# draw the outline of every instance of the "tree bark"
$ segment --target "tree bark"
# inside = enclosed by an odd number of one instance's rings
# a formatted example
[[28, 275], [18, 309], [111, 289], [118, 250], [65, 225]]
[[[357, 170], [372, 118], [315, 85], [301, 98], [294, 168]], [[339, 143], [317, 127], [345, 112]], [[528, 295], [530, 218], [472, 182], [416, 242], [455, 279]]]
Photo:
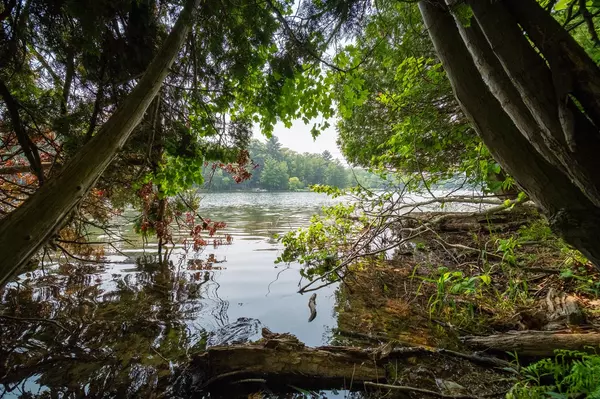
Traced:
[[239, 379], [246, 378], [272, 376], [300, 376], [340, 382], [353, 380], [357, 383], [365, 381], [380, 381], [386, 379], [386, 371], [382, 362], [378, 362], [371, 352], [355, 348], [338, 348], [332, 347], [314, 348], [307, 348], [301, 343], [289, 343], [276, 340], [271, 340], [262, 345], [246, 345], [214, 347], [192, 360], [191, 371], [198, 376], [199, 388], [204, 388], [216, 383], [231, 381], [231, 377]]
[[[307, 347], [295, 337], [289, 334], [274, 334], [255, 343], [249, 344], [211, 347], [201, 354], [194, 357], [186, 368], [182, 379], [186, 390], [203, 392], [220, 390], [228, 393], [227, 397], [235, 397], [231, 393], [237, 383], [246, 382], [257, 382], [268, 383], [270, 387], [297, 385], [312, 389], [330, 389], [342, 386], [360, 386], [366, 382], [389, 383], [398, 378], [397, 373], [402, 370], [408, 370], [415, 365], [414, 359], [418, 357], [421, 361], [442, 364], [455, 371], [454, 377], [458, 378], [468, 370], [472, 373], [473, 367], [456, 367], [466, 362], [487, 370], [494, 368], [501, 373], [500, 369], [507, 367], [508, 363], [496, 358], [468, 354], [442, 349], [419, 347], [397, 347], [390, 343], [384, 344], [378, 348], [364, 349], [354, 347], [328, 346], [313, 348]], [[446, 397], [442, 394], [434, 392], [435, 396]], [[419, 388], [413, 389], [405, 389], [418, 392]]]
[[20, 207], [0, 222], [0, 287], [24, 265], [53, 233], [58, 229], [65, 218], [88, 191], [110, 163], [117, 152], [125, 143], [133, 129], [137, 126], [149, 105], [159, 90], [190, 29], [193, 11], [199, 4], [201, 0], [187, 0], [174, 27], [157, 55], [138, 84], [128, 96], [122, 105], [109, 119], [92, 139], [86, 144], [81, 149], [64, 168], [62, 173], [42, 187]]
[[460, 34], [470, 53], [480, 74], [492, 93], [500, 103], [502, 107], [522, 133], [534, 147], [550, 164], [558, 165], [559, 161], [555, 154], [547, 147], [542, 130], [535, 120], [497, 58], [485, 38], [477, 21], [471, 21], [471, 26], [467, 27], [458, 21], [456, 21]]
[[552, 227], [596, 265], [600, 267], [600, 236], [599, 232], [600, 210], [579, 190], [561, 170], [547, 161], [523, 135], [485, 84], [470, 55], [459, 33], [456, 23], [443, 2], [428, 1], [419, 1], [419, 7], [437, 53], [450, 80], [455, 95], [463, 110], [494, 157], [516, 180], [542, 209], [549, 218]]
[[510, 333], [488, 336], [471, 336], [462, 338], [463, 343], [473, 349], [495, 352], [516, 352], [521, 356], [546, 357], [553, 357], [555, 350], [573, 350], [594, 353], [600, 344], [600, 334], [596, 333], [589, 333], [573, 334], [560, 332], [525, 331], [511, 334]]
[[551, 69], [559, 69], [563, 75], [573, 82], [573, 94], [583, 107], [586, 113], [594, 123], [595, 126], [600, 127], [600, 69], [575, 40], [557, 21], [534, 0], [504, 0], [503, 2], [513, 15], [535, 45], [544, 56]]

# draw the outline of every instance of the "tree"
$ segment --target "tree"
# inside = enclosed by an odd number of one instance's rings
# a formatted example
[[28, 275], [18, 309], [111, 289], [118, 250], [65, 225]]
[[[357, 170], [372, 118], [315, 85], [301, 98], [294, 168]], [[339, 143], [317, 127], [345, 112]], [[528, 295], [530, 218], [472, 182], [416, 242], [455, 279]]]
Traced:
[[327, 166], [325, 173], [325, 184], [341, 188], [345, 188], [348, 183], [348, 177], [347, 172], [343, 166], [337, 162], [330, 162]]
[[305, 187], [303, 183], [302, 183], [298, 177], [290, 177], [288, 181], [288, 186], [289, 190], [294, 191], [298, 191]]
[[494, 157], [516, 180], [547, 215], [553, 229], [600, 267], [600, 177], [597, 173], [600, 161], [600, 136], [596, 126], [600, 126], [600, 70], [570, 34], [534, 0], [508, 0], [500, 2], [467, 1], [465, 5], [448, 7], [443, 1], [420, 1], [419, 7], [438, 55], [445, 69], [461, 107]]
[[398, 2], [381, 7], [355, 39], [354, 43], [343, 48], [336, 57], [339, 66], [349, 69], [345, 74], [331, 71], [339, 118], [337, 126], [338, 142], [343, 154], [350, 163], [364, 167], [377, 167], [398, 171], [408, 177], [414, 175], [416, 181], [425, 178], [429, 182], [464, 174], [472, 183], [485, 183], [486, 188], [496, 189], [490, 186], [487, 175], [493, 175], [497, 165], [485, 148], [454, 98], [451, 87], [429, 38], [421, 34], [423, 27], [416, 4]]
[[284, 190], [288, 188], [288, 184], [289, 178], [287, 164], [283, 161], [278, 161], [272, 158], [267, 158], [265, 162], [261, 176], [260, 181], [266, 188], [274, 190]]
[[[250, 6], [232, 1], [202, 3], [200, 13], [188, 20], [177, 43], [167, 35], [179, 13], [184, 16], [180, 2], [148, 0], [56, 2], [32, 1], [5, 1], [0, 16], [0, 89], [0, 164], [5, 173], [16, 173], [0, 183], [1, 246], [12, 250], [10, 256], [2, 261], [0, 284], [52, 236], [60, 236], [61, 226], [79, 229], [90, 220], [106, 224], [112, 207], [137, 206], [144, 221], [162, 239], [168, 239], [168, 215], [173, 213], [178, 194], [202, 182], [204, 162], [218, 160], [228, 165], [233, 179], [248, 176], [243, 151], [248, 144], [253, 123], [269, 136], [278, 120], [287, 123], [298, 117], [312, 118], [321, 101], [331, 101], [303, 73], [302, 63], [306, 56], [295, 42], [286, 43], [280, 36], [281, 18], [294, 10], [284, 2], [255, 3]], [[171, 56], [169, 69], [158, 61], [166, 63], [165, 53]], [[32, 173], [19, 174], [20, 168], [30, 169]]]
[[0, 256], [3, 260], [0, 270], [0, 286], [15, 272], [24, 265], [40, 246], [60, 227], [66, 215], [70, 213], [82, 196], [86, 194], [137, 125], [160, 88], [169, 68], [173, 62], [190, 28], [192, 21], [192, 13], [199, 3], [199, 0], [188, 0], [168, 38], [140, 82], [122, 105], [103, 126], [97, 135], [88, 142], [69, 163], [58, 177], [46, 184], [24, 204], [3, 220], [0, 226]]
[[280, 160], [282, 160], [281, 147], [279, 140], [276, 136], [271, 136], [273, 137], [270, 137], [266, 144], [266, 154], [273, 159]]

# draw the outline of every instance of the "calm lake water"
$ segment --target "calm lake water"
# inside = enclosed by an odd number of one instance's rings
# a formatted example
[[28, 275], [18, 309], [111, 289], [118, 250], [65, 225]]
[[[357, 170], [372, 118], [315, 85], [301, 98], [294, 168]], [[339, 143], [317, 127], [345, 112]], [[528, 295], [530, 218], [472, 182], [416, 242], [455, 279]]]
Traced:
[[[273, 264], [282, 247], [274, 237], [298, 228], [307, 226], [312, 215], [319, 212], [323, 206], [336, 203], [325, 195], [310, 192], [290, 193], [286, 192], [268, 193], [203, 193], [200, 205], [200, 213], [206, 217], [227, 223], [227, 227], [223, 232], [233, 236], [233, 244], [216, 247], [208, 246], [198, 257], [202, 259], [213, 254], [222, 270], [211, 270], [211, 280], [204, 286], [208, 296], [197, 301], [202, 305], [193, 324], [211, 332], [235, 321], [240, 317], [256, 319], [264, 326], [275, 332], [291, 332], [308, 345], [315, 346], [328, 343], [329, 331], [335, 323], [333, 286], [318, 292], [318, 314], [314, 321], [308, 322], [310, 312], [307, 305], [310, 295], [298, 294], [300, 278], [299, 265]], [[176, 251], [171, 257], [177, 266], [179, 257]], [[137, 248], [123, 249], [124, 253], [141, 251]]]
[[[263, 326], [274, 332], [290, 332], [311, 347], [327, 344], [336, 325], [334, 286], [319, 290], [317, 298], [317, 317], [309, 323], [308, 295], [298, 294], [300, 280], [299, 265], [273, 264], [282, 247], [273, 236], [308, 225], [311, 216], [335, 201], [325, 195], [307, 192], [297, 193], [203, 193], [199, 213], [204, 217], [227, 223], [227, 228], [220, 233], [233, 236], [232, 245], [208, 246], [202, 252], [183, 255], [183, 248], [177, 246], [170, 257], [173, 265], [167, 270], [155, 270], [142, 267], [139, 260], [156, 252], [156, 243], [144, 241], [133, 233], [133, 222], [124, 218], [118, 222], [120, 233], [129, 240], [104, 249], [107, 262], [89, 264], [83, 268], [76, 262], [46, 262], [45, 268], [24, 273], [0, 294], [5, 314], [19, 308], [18, 317], [41, 317], [60, 321], [65, 326], [78, 331], [79, 347], [87, 354], [97, 351], [119, 353], [122, 364], [127, 364], [129, 358], [123, 360], [119, 342], [132, 336], [121, 332], [145, 328], [127, 348], [151, 346], [165, 361], [178, 352], [165, 343], [173, 334], [174, 326], [184, 324], [184, 334], [179, 332], [176, 339], [189, 347], [203, 339], [212, 344], [258, 339]], [[0, 347], [11, 345], [10, 337], [28, 336], [38, 344], [16, 349], [37, 355], [23, 355], [23, 361], [42, 362], [50, 356], [38, 353], [41, 345], [50, 353], [74, 351], [48, 338], [48, 334], [56, 334], [56, 325], [37, 326], [6, 323], [7, 332]], [[34, 365], [29, 377], [4, 386], [6, 397], [18, 397], [27, 391], [37, 394], [60, 384], [60, 378], [76, 378], [72, 374], [98, 379], [104, 371], [69, 371], [69, 377], [53, 374], [54, 370]], [[80, 387], [82, 394], [90, 394], [91, 385]], [[207, 259], [216, 260], [208, 270], [205, 266]], [[71, 334], [65, 340], [73, 339]]]

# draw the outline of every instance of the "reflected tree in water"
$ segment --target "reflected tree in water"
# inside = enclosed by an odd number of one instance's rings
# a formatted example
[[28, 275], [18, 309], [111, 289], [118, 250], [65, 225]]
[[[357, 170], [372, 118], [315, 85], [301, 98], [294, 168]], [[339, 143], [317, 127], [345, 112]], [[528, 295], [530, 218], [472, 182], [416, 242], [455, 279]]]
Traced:
[[9, 392], [25, 397], [94, 397], [152, 397], [154, 391], [168, 392], [178, 367], [186, 363], [192, 353], [204, 349], [207, 335], [204, 329], [192, 323], [203, 309], [202, 299], [210, 299], [218, 303], [211, 310], [218, 323], [227, 324], [227, 303], [218, 297], [211, 270], [198, 270], [183, 256], [176, 265], [172, 261], [158, 263], [151, 256], [138, 259], [135, 269], [103, 278], [104, 268], [97, 264], [82, 264], [64, 263], [56, 273], [36, 275], [29, 272], [25, 280], [10, 284], [1, 291], [0, 342], [0, 396]]

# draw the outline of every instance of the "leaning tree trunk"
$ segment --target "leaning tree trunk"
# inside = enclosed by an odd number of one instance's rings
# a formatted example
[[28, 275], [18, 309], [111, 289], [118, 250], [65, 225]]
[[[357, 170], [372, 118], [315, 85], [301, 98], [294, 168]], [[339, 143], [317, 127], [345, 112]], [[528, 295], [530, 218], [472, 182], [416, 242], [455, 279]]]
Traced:
[[[547, 147], [560, 162], [560, 166], [580, 189], [596, 206], [600, 206], [600, 176], [597, 172], [600, 168], [600, 158], [597, 153], [600, 148], [600, 136], [597, 130], [573, 103], [569, 95], [573, 91], [568, 74], [562, 73], [564, 68], [556, 66], [550, 70], [544, 61], [526, 39], [515, 18], [511, 15], [502, 2], [493, 2], [472, 0], [468, 2], [476, 19], [471, 24], [478, 24], [489, 44], [483, 43], [492, 50], [488, 57], [497, 59], [510, 79], [506, 84], [514, 87], [517, 91], [539, 127], [533, 134], [542, 136]], [[522, 133], [531, 138], [531, 133], [520, 127]], [[511, 114], [505, 105], [504, 109]]]
[[[443, 1], [424, 0], [418, 4], [437, 53], [450, 80], [455, 95], [463, 110], [494, 157], [517, 181], [546, 213], [554, 229], [599, 267], [600, 265], [600, 211], [570, 178], [563, 171], [564, 164], [552, 162], [560, 157], [551, 149], [537, 152], [536, 147], [544, 148], [546, 142], [535, 136], [542, 128], [530, 114], [531, 110], [522, 92], [516, 95], [513, 87], [504, 90], [496, 84], [508, 85], [513, 81], [499, 69], [499, 60], [493, 56], [492, 49], [474, 47], [481, 32], [471, 31], [480, 27], [461, 27], [480, 67], [488, 71], [486, 79], [493, 78], [490, 87], [485, 83], [459, 32], [458, 26]], [[528, 125], [536, 127], [536, 131], [523, 133], [519, 128], [526, 129]], [[515, 118], [523, 114], [518, 127], [507, 111]], [[537, 138], [530, 141], [527, 137]]]
[[158, 92], [191, 27], [193, 10], [199, 5], [200, 0], [187, 0], [171, 33], [137, 85], [119, 108], [88, 143], [83, 146], [58, 176], [44, 185], [20, 207], [0, 222], [0, 287], [25, 264], [45, 242], [58, 229], [65, 218], [85, 195], [112, 160], [117, 152], [124, 144], [133, 130], [139, 123], [151, 102]]

